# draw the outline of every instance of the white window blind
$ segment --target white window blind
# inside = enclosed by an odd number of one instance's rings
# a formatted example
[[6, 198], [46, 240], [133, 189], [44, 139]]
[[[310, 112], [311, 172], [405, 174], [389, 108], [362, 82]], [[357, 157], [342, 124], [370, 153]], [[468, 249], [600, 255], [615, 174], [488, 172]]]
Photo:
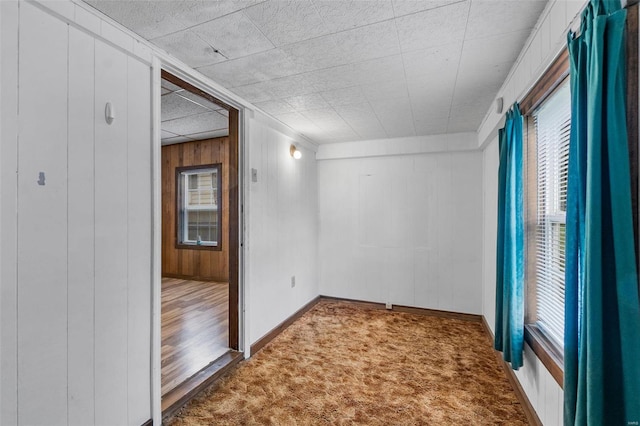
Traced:
[[560, 348], [563, 348], [564, 328], [564, 311], [565, 289], [564, 279], [565, 265], [565, 235], [567, 183], [571, 114], [570, 89], [567, 79], [558, 90], [533, 112], [536, 133], [537, 153], [537, 215], [536, 238], [536, 306], [537, 324], [540, 330]]

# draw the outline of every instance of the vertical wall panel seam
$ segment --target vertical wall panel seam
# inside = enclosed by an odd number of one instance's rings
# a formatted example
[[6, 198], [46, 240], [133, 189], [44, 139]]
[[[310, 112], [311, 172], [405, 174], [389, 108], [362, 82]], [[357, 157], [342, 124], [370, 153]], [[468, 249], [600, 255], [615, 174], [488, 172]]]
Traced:
[[96, 129], [95, 114], [95, 90], [96, 82], [95, 77], [96, 73], [95, 68], [95, 59], [96, 55], [95, 38], [92, 38], [93, 70], [92, 69], [93, 79], [93, 93], [91, 106], [94, 110], [93, 117], [93, 139], [92, 141], [93, 147], [92, 151], [94, 163], [92, 168], [93, 176], [93, 183], [92, 200], [93, 207], [92, 211], [93, 215], [93, 253], [93, 281], [92, 283], [93, 289], [92, 293], [93, 297], [93, 308], [92, 312], [93, 322], [93, 339], [92, 341], [94, 352], [92, 363], [93, 365], [93, 378], [92, 382], [93, 388], [93, 393], [92, 397], [93, 401], [93, 421], [96, 422], [95, 409], [95, 364], [96, 366], [95, 357], [95, 310], [95, 287], [96, 283], [95, 274], [95, 267], [96, 263], [95, 254], [96, 251], [95, 246], [96, 242], [95, 227], [95, 201], [96, 197], [95, 186], [96, 179], [95, 172], [95, 133]]
[[151, 268], [152, 285], [151, 290], [150, 330], [151, 336], [151, 355], [150, 406], [152, 420], [161, 423], [161, 378], [160, 374], [161, 352], [161, 324], [160, 311], [161, 299], [160, 295], [161, 287], [160, 281], [161, 269], [161, 239], [158, 235], [158, 226], [161, 226], [161, 206], [158, 195], [161, 191], [162, 182], [159, 171], [162, 167], [160, 154], [159, 139], [159, 126], [155, 125], [160, 123], [160, 88], [160, 63], [158, 57], [152, 59], [151, 76], [151, 88], [152, 92], [151, 101], [151, 168], [151, 214], [152, 218], [151, 222], [152, 242], [151, 253], [152, 257]]
[[93, 319], [93, 361], [93, 411], [93, 423], [96, 424], [96, 337], [96, 254], [96, 179], [96, 122], [97, 118], [96, 103], [96, 86], [97, 82], [95, 78], [96, 72], [96, 39], [92, 38], [93, 48], [93, 97], [92, 101], [93, 109], [93, 189], [93, 257], [93, 307], [92, 311]]
[[66, 375], [67, 379], [66, 388], [66, 392], [67, 396], [66, 401], [66, 415], [67, 419], [66, 423], [69, 424], [69, 337], [69, 169], [70, 165], [69, 156], [70, 124], [70, 116], [69, 112], [70, 106], [70, 54], [71, 42], [70, 37], [69, 24], [67, 24], [67, 71], [66, 75], [67, 81], [67, 109], [66, 113], [67, 127], [67, 137], [66, 152], [67, 161], [66, 168], [67, 170], [66, 177], [66, 260], [66, 316], [67, 322], [66, 327], [67, 337], [66, 348], [67, 346], [66, 367], [67, 368]]
[[[2, 99], [2, 64], [0, 61], [0, 99]], [[2, 161], [0, 161], [0, 197], [2, 193]], [[2, 286], [0, 283], [0, 318], [2, 318]], [[0, 348], [0, 383], [2, 383], [2, 351]], [[2, 209], [0, 206], [0, 242], [2, 239]], [[2, 277], [2, 248], [0, 248], [0, 277]], [[2, 386], [0, 386], [0, 413], [2, 412]], [[0, 103], [0, 129], [2, 129], [2, 106]], [[0, 132], [0, 153], [2, 150], [2, 132]], [[2, 6], [0, 6], [0, 25], [2, 22]], [[2, 46], [2, 32], [0, 29], [0, 46]], [[2, 343], [2, 333], [0, 330], [0, 346]], [[0, 424], [2, 421], [2, 415], [0, 414]]]
[[[415, 306], [417, 306], [416, 301], [416, 285], [417, 287], [416, 278], [416, 242], [415, 237], [412, 237], [412, 241], [408, 244], [411, 252], [412, 265], [412, 286], [413, 294], [412, 301]], [[417, 183], [416, 179], [417, 175], [416, 170], [416, 161], [415, 157], [411, 157], [411, 174], [409, 182], [407, 182], [409, 188], [413, 189], [413, 194], [408, 191], [407, 196], [411, 198], [415, 199], [414, 195], [416, 190]], [[416, 229], [417, 223], [417, 218], [414, 209], [412, 217], [410, 220], [410, 229]], [[428, 222], [424, 226], [428, 227]]]
[[17, 105], [16, 126], [17, 124], [16, 135], [16, 184], [15, 205], [16, 209], [15, 214], [16, 233], [15, 250], [16, 255], [15, 276], [15, 346], [16, 361], [15, 362], [16, 396], [16, 421], [19, 426], [20, 420], [19, 400], [20, 396], [19, 389], [19, 370], [18, 365], [19, 355], [18, 334], [19, 330], [18, 326], [19, 310], [19, 288], [18, 284], [19, 280], [18, 256], [19, 250], [19, 217], [18, 213], [19, 209], [19, 162], [20, 154], [19, 150], [20, 144], [20, 127], [19, 123], [20, 111], [20, 66], [21, 52], [20, 48], [21, 36], [21, 4], [18, 0], [17, 7], [18, 12], [17, 39], [17, 53], [16, 51], [18, 72], [16, 77], [17, 82], [16, 101]]
[[130, 158], [129, 151], [130, 147], [129, 122], [129, 86], [130, 64], [130, 58], [127, 56], [126, 61], [127, 67], [125, 87], [126, 99], [125, 105], [126, 111], [126, 143], [127, 173], [126, 171], [127, 180], [125, 200], [127, 214], [126, 229], [127, 240], [126, 249], [126, 260], [127, 264], [126, 268], [127, 274], [126, 309], [127, 314], [126, 340], [127, 353], [126, 372], [127, 382], [126, 386], [127, 392], [126, 404], [127, 408], [127, 421], [129, 421], [131, 413], [129, 405], [130, 399], [129, 366], [130, 347], [129, 343], [130, 319], [130, 302], [129, 297], [132, 284], [130, 281], [130, 261], [129, 257], [130, 235], [129, 229], [130, 213], [129, 208], [130, 174], [129, 170], [130, 164], [129, 165]]

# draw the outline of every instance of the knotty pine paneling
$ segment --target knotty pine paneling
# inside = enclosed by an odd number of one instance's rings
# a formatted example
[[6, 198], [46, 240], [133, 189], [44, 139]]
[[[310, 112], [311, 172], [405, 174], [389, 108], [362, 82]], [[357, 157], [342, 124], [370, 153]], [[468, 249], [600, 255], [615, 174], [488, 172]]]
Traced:
[[[228, 137], [217, 138], [164, 146], [162, 150], [162, 275], [168, 277], [199, 280], [228, 282], [229, 278], [229, 173], [230, 169], [229, 144]], [[176, 248], [177, 228], [177, 208], [176, 199], [177, 193], [175, 173], [177, 167], [204, 165], [222, 163], [222, 225], [219, 235], [221, 250], [215, 250]]]

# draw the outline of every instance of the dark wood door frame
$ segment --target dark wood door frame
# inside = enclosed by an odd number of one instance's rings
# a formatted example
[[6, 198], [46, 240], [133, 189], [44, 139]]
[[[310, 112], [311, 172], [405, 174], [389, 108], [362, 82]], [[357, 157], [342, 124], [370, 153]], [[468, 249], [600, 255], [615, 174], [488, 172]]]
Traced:
[[182, 88], [222, 107], [228, 111], [229, 115], [229, 197], [227, 205], [229, 210], [228, 242], [229, 246], [229, 347], [234, 350], [239, 350], [239, 247], [240, 243], [239, 238], [240, 213], [239, 206], [239, 171], [239, 110], [221, 100], [166, 71], [162, 69], [160, 77]]
[[239, 234], [240, 221], [239, 200], [239, 111], [232, 107], [229, 111], [229, 164], [230, 168], [229, 173], [229, 231], [229, 347], [235, 350], [239, 350], [239, 247], [240, 243]]

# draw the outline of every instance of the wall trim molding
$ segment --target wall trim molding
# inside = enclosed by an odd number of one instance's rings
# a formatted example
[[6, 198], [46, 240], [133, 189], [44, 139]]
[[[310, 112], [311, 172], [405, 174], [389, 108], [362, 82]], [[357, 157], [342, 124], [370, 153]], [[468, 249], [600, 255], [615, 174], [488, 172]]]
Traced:
[[400, 312], [427, 316], [431, 316], [480, 323], [482, 320], [483, 316], [476, 314], [461, 313], [457, 312], [438, 310], [426, 308], [415, 307], [400, 305], [392, 305], [392, 309], [387, 309], [385, 303], [373, 302], [344, 298], [321, 295], [320, 300], [345, 302], [372, 309], [383, 310], [387, 310], [395, 312]]
[[[543, 425], [534, 408], [526, 394], [513, 370], [509, 364], [503, 360], [501, 353], [494, 349], [495, 356], [499, 363], [502, 367], [519, 401], [523, 408], [529, 424], [536, 426], [543, 426]], [[493, 348], [494, 335], [490, 328], [486, 319], [483, 314], [482, 319], [482, 326]]]
[[448, 134], [403, 137], [358, 141], [331, 143], [320, 145], [316, 155], [316, 160], [332, 160], [377, 157], [381, 157], [445, 153], [480, 152], [481, 150], [477, 145], [477, 135], [474, 131]]
[[[384, 303], [371, 302], [359, 300], [319, 295], [306, 304], [251, 345], [250, 350], [250, 357], [259, 351], [274, 339], [294, 322], [311, 309], [317, 304], [322, 301], [330, 301], [343, 302], [357, 305], [363, 307], [380, 310], [388, 310]], [[469, 314], [415, 307], [397, 305], [393, 305], [390, 311], [437, 317], [460, 320], [479, 323], [483, 321], [483, 316], [475, 314]]]

